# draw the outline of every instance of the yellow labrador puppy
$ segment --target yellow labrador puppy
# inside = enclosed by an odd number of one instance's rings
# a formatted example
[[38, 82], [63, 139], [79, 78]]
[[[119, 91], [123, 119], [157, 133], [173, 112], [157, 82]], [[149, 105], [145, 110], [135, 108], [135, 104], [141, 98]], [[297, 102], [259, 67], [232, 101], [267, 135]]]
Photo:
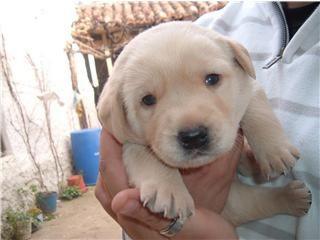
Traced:
[[[269, 105], [265, 94], [255, 79], [255, 72], [248, 53], [241, 45], [219, 34], [188, 22], [170, 22], [153, 27], [134, 38], [124, 49], [116, 61], [113, 71], [102, 93], [98, 106], [98, 114], [102, 123], [123, 145], [123, 158], [130, 184], [140, 189], [142, 202], [153, 212], [163, 212], [165, 217], [172, 218], [179, 217], [180, 221], [184, 221], [194, 212], [194, 203], [183, 181], [178, 169], [198, 167], [211, 162], [231, 149], [234, 143], [239, 125], [243, 130], [244, 134], [254, 153], [265, 177], [283, 173], [293, 167], [299, 155], [298, 149], [291, 145]], [[285, 213], [301, 216], [309, 209], [310, 193], [302, 182], [294, 181], [285, 187], [276, 189], [268, 188], [250, 187], [235, 180], [222, 215], [235, 225], [280, 213]]]

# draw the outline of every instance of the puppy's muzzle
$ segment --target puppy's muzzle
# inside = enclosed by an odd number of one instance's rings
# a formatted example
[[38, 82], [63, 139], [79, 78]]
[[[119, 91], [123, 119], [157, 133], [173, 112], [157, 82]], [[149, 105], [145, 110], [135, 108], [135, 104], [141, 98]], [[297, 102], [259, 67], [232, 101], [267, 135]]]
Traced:
[[180, 130], [178, 133], [177, 138], [180, 145], [186, 150], [193, 150], [202, 149], [208, 146], [209, 142], [209, 137], [207, 128], [203, 126], [198, 126], [198, 127]]

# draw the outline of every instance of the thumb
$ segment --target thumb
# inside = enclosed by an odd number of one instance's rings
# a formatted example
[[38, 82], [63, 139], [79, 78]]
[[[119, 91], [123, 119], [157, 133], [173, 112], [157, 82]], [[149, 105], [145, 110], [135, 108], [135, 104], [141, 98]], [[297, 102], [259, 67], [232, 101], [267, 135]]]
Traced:
[[[132, 226], [136, 229], [140, 229], [141, 223], [157, 233], [156, 236], [146, 232], [139, 233], [146, 239], [158, 238], [163, 239], [158, 232], [167, 227], [172, 221], [164, 218], [159, 215], [151, 213], [150, 211], [143, 207], [139, 199], [140, 194], [138, 189], [127, 189], [120, 192], [113, 198], [112, 205], [112, 209], [115, 213], [138, 221], [138, 225]], [[208, 239], [237, 239], [234, 229], [231, 224], [227, 223], [220, 215], [205, 209], [196, 209], [196, 214], [186, 221], [184, 226], [180, 232], [171, 239], [179, 240]]]
[[147, 208], [143, 207], [140, 201], [140, 194], [138, 189], [127, 189], [120, 192], [113, 198], [112, 203], [112, 209], [115, 213], [137, 220], [147, 226], [153, 230], [158, 231], [158, 232], [165, 228], [170, 224], [171, 220], [164, 218], [159, 214], [155, 214], [150, 212]]

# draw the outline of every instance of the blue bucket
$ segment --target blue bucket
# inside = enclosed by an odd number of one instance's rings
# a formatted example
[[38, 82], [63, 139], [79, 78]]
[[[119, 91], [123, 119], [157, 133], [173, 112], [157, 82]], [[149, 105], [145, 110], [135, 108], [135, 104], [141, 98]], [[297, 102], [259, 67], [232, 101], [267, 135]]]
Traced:
[[84, 180], [87, 185], [94, 185], [96, 184], [99, 168], [99, 156], [100, 138], [101, 128], [93, 128], [91, 129], [85, 129], [71, 132], [71, 140], [73, 159], [76, 172], [83, 174]]
[[56, 211], [57, 205], [57, 193], [55, 192], [38, 192], [36, 196], [36, 203], [37, 207], [41, 209], [43, 213], [53, 213]]

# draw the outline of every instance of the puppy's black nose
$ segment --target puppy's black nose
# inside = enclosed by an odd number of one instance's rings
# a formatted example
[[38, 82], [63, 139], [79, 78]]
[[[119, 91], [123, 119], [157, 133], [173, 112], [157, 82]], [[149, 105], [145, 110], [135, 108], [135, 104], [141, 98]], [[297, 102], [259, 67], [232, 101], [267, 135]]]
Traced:
[[178, 136], [177, 137], [180, 144], [184, 149], [189, 150], [198, 149], [202, 147], [203, 147], [209, 143], [209, 139], [207, 127], [200, 126], [198, 127], [189, 129], [185, 129], [178, 132]]

